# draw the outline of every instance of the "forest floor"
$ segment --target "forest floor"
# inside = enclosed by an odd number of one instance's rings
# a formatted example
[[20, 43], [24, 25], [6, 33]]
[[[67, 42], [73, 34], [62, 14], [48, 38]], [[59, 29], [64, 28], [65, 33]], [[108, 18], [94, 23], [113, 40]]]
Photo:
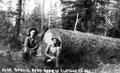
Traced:
[[44, 64], [43, 59], [42, 57], [35, 57], [28, 62], [22, 59], [22, 52], [20, 51], [15, 52], [11, 52], [11, 55], [7, 55], [8, 53], [6, 49], [8, 47], [4, 46], [1, 42], [0, 44], [0, 73], [120, 73], [120, 64], [103, 64], [99, 65], [99, 67], [95, 69], [88, 69], [86, 68], [82, 69], [84, 68], [76, 69], [51, 69], [47, 66]]

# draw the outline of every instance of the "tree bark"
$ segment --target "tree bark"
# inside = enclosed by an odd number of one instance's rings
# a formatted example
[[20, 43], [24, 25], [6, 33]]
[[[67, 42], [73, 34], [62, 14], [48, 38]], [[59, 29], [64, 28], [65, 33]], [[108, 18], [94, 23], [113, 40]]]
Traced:
[[20, 31], [21, 19], [22, 6], [22, 0], [18, 0], [18, 4], [17, 13], [16, 21], [15, 28], [15, 34], [14, 34], [16, 37], [19, 36]]
[[41, 45], [42, 49], [41, 51], [44, 57], [44, 51], [47, 45], [51, 43], [51, 38], [58, 38], [61, 42], [62, 43], [61, 48], [62, 48], [61, 51], [59, 58], [59, 62], [62, 68], [70, 68], [74, 67], [78, 68], [82, 66], [82, 67], [93, 68], [97, 68], [99, 64], [99, 63], [103, 62], [101, 63], [116, 63], [120, 62], [120, 56], [119, 58], [120, 52], [120, 41], [119, 39], [115, 39], [108, 37], [96, 35], [88, 33], [84, 33], [76, 31], [65, 30], [59, 29], [52, 29], [48, 30], [45, 34], [44, 39], [43, 37], [42, 47]]
[[41, 12], [42, 14], [41, 27], [41, 33], [43, 31], [43, 27], [45, 23], [45, 14], [44, 10], [45, 4], [45, 0], [43, 0], [42, 7], [41, 11], [42, 10]]

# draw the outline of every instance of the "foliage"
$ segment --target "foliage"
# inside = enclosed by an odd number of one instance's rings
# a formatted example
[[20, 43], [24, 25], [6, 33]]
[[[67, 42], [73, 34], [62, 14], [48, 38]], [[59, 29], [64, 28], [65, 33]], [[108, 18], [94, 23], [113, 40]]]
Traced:
[[25, 36], [27, 35], [29, 29], [32, 28], [36, 28], [40, 33], [41, 28], [40, 30], [41, 24], [41, 15], [39, 5], [37, 8], [36, 6], [32, 14], [30, 14], [28, 18], [24, 19], [23, 23], [22, 21], [21, 30], [21, 34]]
[[[13, 27], [9, 20], [7, 18], [7, 12], [3, 11], [0, 11], [0, 34], [1, 32], [0, 37], [5, 37], [4, 38], [5, 39], [12, 31], [12, 27]], [[1, 38], [1, 39], [2, 39], [2, 38]]]
[[[67, 1], [61, 0], [63, 6], [62, 13], [63, 11], [62, 18], [62, 24], [63, 28], [73, 30], [75, 25], [74, 25], [76, 21], [77, 13], [79, 14], [79, 18], [77, 28], [77, 30], [84, 32], [89, 32], [101, 35], [104, 35], [107, 30], [113, 27], [117, 27], [115, 26], [118, 25], [118, 20], [120, 20], [116, 18], [118, 17], [119, 19], [119, 14], [118, 16], [119, 12], [118, 9], [119, 5], [119, 1], [118, 4], [111, 2], [111, 0], [79, 0], [73, 1], [71, 0]], [[116, 15], [114, 14], [118, 15], [117, 17], [113, 15]], [[116, 2], [115, 0], [113, 1]], [[105, 18], [107, 17], [108, 19]]]
[[120, 23], [120, 12], [119, 14], [120, 10], [120, 1], [116, 0], [113, 0], [113, 1], [107, 9], [109, 9], [109, 15], [108, 16], [110, 20], [113, 25], [113, 28], [108, 29], [107, 32], [107, 36], [109, 36], [115, 38], [120, 38], [120, 30], [119, 32], [120, 26], [119, 28], [120, 24], [119, 21]]
[[58, 8], [57, 4], [54, 4], [51, 8], [51, 10], [48, 14], [48, 15], [50, 18], [50, 27], [53, 28], [60, 28], [61, 26], [61, 19], [58, 15], [57, 17], [57, 6]]

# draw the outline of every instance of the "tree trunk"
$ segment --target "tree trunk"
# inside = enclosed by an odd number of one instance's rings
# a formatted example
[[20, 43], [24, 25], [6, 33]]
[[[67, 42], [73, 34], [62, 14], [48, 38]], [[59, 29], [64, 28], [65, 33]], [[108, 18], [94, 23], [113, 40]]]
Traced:
[[42, 45], [41, 48], [42, 46], [42, 51], [41, 51], [44, 57], [44, 51], [46, 47], [46, 45], [51, 43], [51, 38], [58, 38], [61, 42], [62, 43], [61, 48], [62, 48], [59, 58], [60, 59], [59, 62], [61, 67], [64, 68], [73, 68], [71, 67], [76, 68], [82, 67], [93, 68], [97, 68], [99, 64], [99, 63], [103, 62], [101, 63], [119, 63], [120, 61], [120, 56], [119, 58], [120, 52], [120, 41], [119, 39], [115, 39], [108, 37], [96, 35], [88, 33], [84, 33], [76, 31], [65, 30], [59, 29], [52, 29], [48, 30], [45, 34], [45, 35], [43, 39]]
[[20, 31], [21, 19], [22, 6], [22, 0], [18, 0], [18, 4], [17, 13], [16, 21], [15, 28], [15, 34], [14, 34], [16, 37], [19, 36]]
[[41, 10], [42, 15], [41, 28], [41, 33], [43, 31], [43, 27], [45, 22], [45, 14], [44, 13], [46, 12], [44, 12], [45, 0], [43, 0], [42, 6], [42, 10], [41, 8], [42, 12]]
[[51, 25], [51, 13], [52, 1], [50, 0], [50, 4], [49, 15], [49, 23], [48, 24], [50, 25], [48, 25], [50, 29]]
[[78, 21], [79, 14], [77, 13], [76, 21], [75, 24], [74, 31], [75, 31], [77, 27]]

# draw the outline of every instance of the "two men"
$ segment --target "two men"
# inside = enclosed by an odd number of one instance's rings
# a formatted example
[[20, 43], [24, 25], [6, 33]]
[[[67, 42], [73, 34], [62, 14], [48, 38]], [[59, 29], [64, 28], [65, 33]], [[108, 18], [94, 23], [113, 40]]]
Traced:
[[[36, 29], [33, 28], [29, 30], [29, 35], [25, 38], [24, 47], [24, 54], [23, 58], [26, 60], [29, 60], [31, 58], [29, 57], [36, 56], [38, 47], [39, 47], [39, 43], [37, 38], [36, 40], [36, 37], [38, 33]], [[46, 64], [50, 64], [48, 65], [53, 68], [54, 67], [58, 67], [58, 57], [60, 53], [60, 49], [61, 41], [60, 43], [59, 39], [55, 38], [53, 38], [51, 39], [53, 43], [49, 45], [48, 44], [45, 50], [45, 53], [44, 53], [46, 57], [45, 62]]]

